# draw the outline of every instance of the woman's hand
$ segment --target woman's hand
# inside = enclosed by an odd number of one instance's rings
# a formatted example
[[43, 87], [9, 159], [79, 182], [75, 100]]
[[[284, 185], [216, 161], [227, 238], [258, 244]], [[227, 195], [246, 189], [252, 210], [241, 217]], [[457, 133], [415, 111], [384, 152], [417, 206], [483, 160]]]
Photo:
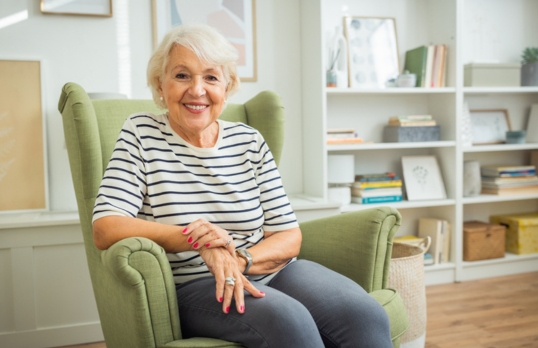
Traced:
[[[208, 268], [215, 278], [216, 282], [216, 299], [223, 304], [222, 308], [224, 313], [229, 313], [232, 300], [234, 298], [237, 311], [242, 314], [245, 310], [244, 291], [246, 291], [254, 297], [260, 298], [266, 295], [254, 287], [240, 271], [235, 254], [231, 255], [228, 250], [223, 247], [218, 248], [204, 248], [200, 249], [200, 254]], [[234, 278], [233, 284], [226, 283], [226, 278]]]
[[202, 219], [199, 219], [186, 226], [182, 233], [185, 235], [189, 235], [187, 242], [192, 245], [192, 249], [199, 250], [203, 247], [208, 248], [225, 247], [232, 256], [235, 256], [235, 246], [232, 237], [229, 236], [228, 232], [218, 226], [206, 221]]

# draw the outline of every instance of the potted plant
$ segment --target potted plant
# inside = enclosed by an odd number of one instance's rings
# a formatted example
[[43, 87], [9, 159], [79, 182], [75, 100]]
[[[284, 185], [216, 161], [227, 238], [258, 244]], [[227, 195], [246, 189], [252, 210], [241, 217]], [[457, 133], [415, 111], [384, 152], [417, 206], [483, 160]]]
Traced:
[[524, 49], [522, 56], [521, 81], [521, 86], [538, 86], [538, 47], [528, 47]]

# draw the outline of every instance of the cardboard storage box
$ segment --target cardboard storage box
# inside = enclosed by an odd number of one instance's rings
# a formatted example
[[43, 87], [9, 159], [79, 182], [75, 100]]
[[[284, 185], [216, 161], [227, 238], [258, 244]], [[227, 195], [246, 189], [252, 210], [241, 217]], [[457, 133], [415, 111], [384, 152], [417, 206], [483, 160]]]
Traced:
[[498, 258], [504, 257], [505, 253], [505, 226], [477, 221], [471, 221], [463, 223], [463, 237], [464, 241], [463, 250], [463, 257], [464, 261], [471, 261]]
[[383, 136], [383, 142], [415, 142], [436, 141], [440, 141], [440, 126], [436, 125], [437, 126], [385, 126]]
[[507, 226], [506, 233], [506, 251], [511, 253], [520, 254], [525, 254], [538, 253], [538, 212], [536, 213], [498, 215], [490, 216], [490, 222], [500, 224]]
[[493, 63], [471, 63], [464, 66], [464, 86], [479, 87], [500, 87], [521, 86], [521, 64], [517, 63], [509, 63], [505, 64]]

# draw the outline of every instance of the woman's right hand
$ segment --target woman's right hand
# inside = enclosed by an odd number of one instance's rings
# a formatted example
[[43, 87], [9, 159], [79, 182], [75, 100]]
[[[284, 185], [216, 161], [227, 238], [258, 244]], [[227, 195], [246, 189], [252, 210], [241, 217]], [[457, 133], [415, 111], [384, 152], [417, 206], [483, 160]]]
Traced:
[[[234, 298], [237, 311], [242, 314], [245, 310], [244, 291], [250, 293], [253, 297], [260, 298], [266, 295], [257, 289], [241, 272], [235, 254], [231, 255], [227, 249], [220, 247], [218, 248], [203, 248], [199, 251], [202, 258], [205, 262], [209, 270], [215, 278], [216, 282], [216, 297], [217, 301], [222, 302], [222, 308], [224, 313], [229, 313], [232, 300]], [[225, 279], [230, 277], [235, 278], [234, 284], [227, 284]]]
[[182, 233], [189, 236], [187, 242], [192, 245], [192, 249], [199, 250], [203, 247], [208, 248], [215, 248], [222, 247], [226, 248], [231, 255], [235, 257], [235, 246], [233, 242], [233, 238], [229, 235], [227, 231], [214, 224], [202, 219], [199, 219], [186, 226]]

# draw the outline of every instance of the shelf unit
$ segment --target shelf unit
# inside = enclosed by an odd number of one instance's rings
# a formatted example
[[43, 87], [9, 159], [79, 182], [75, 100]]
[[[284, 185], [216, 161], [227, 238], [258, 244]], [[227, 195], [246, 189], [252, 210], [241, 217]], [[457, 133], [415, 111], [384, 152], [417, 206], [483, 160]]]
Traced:
[[[538, 144], [496, 145], [464, 147], [460, 137], [464, 101], [473, 109], [508, 109], [513, 129], [525, 129], [527, 116], [531, 105], [538, 102], [538, 87], [463, 87], [463, 64], [473, 61], [517, 62], [524, 47], [538, 45], [538, 24], [529, 13], [538, 14], [538, 0], [381, 0], [374, 2], [366, 0], [349, 1], [341, 0], [301, 0], [302, 74], [303, 127], [304, 175], [304, 195], [327, 199], [327, 155], [332, 154], [353, 154], [355, 158], [355, 173], [366, 173], [392, 171], [401, 175], [401, 157], [408, 155], [435, 155], [439, 163], [447, 194], [447, 200], [405, 201], [391, 204], [403, 215], [403, 223], [398, 234], [416, 234], [419, 217], [434, 217], [448, 220], [453, 228], [450, 263], [426, 267], [426, 284], [443, 283], [538, 270], [538, 254], [526, 256], [509, 255], [497, 260], [471, 262], [463, 262], [463, 222], [472, 219], [487, 221], [491, 214], [508, 213], [538, 210], [538, 195], [513, 197], [482, 195], [475, 197], [462, 197], [463, 163], [467, 160], [479, 160], [482, 165], [499, 163], [508, 164], [528, 164], [530, 151], [538, 149]], [[325, 79], [327, 48], [335, 28], [342, 25], [344, 15], [395, 18], [401, 70], [406, 51], [421, 45], [444, 43], [448, 46], [446, 88], [389, 88], [383, 89], [325, 88]], [[432, 114], [441, 127], [441, 141], [418, 143], [382, 143], [382, 131], [389, 117], [397, 114]], [[325, 139], [326, 128], [355, 128], [367, 144], [327, 145]], [[377, 205], [351, 204], [340, 209], [345, 212], [369, 208]]]

